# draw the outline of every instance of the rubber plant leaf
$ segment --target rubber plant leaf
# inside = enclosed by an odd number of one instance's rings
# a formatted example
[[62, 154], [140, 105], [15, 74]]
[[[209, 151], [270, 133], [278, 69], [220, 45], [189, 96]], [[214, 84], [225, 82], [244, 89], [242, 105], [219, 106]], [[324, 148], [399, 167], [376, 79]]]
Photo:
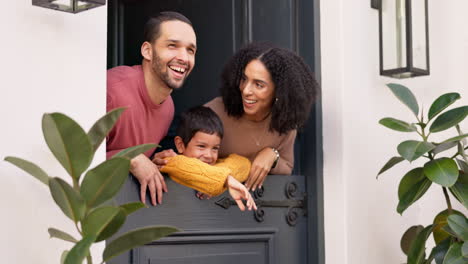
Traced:
[[442, 95], [435, 100], [431, 106], [429, 110], [428, 115], [429, 120], [430, 120], [434, 117], [440, 113], [457, 100], [461, 98], [460, 94], [456, 93], [448, 93]]
[[83, 129], [73, 120], [64, 114], [58, 113], [53, 113], [49, 114], [44, 114], [42, 121], [42, 128], [45, 140], [50, 150], [56, 158], [74, 180], [78, 181], [81, 175], [89, 166], [92, 160], [94, 153], [89, 138]]
[[82, 197], [86, 200], [88, 207], [93, 208], [114, 197], [123, 185], [128, 177], [130, 162], [127, 158], [118, 157], [105, 161], [87, 172], [84, 178], [80, 189]]
[[107, 262], [114, 257], [131, 249], [149, 243], [153, 241], [169, 235], [175, 232], [180, 231], [177, 228], [169, 226], [151, 226], [130, 231], [126, 233], [112, 241], [108, 243], [103, 253], [103, 262]]
[[419, 112], [419, 107], [416, 98], [412, 92], [406, 87], [402, 85], [393, 83], [392, 83], [387, 84], [387, 85], [396, 97], [404, 104], [413, 112], [415, 116], [417, 116]]
[[459, 174], [458, 168], [456, 163], [453, 159], [447, 158], [436, 159], [425, 163], [424, 168], [424, 173], [431, 181], [439, 184], [445, 187], [450, 187], [455, 184], [458, 178]]
[[46, 172], [45, 172], [38, 166], [33, 163], [23, 159], [9, 156], [5, 158], [5, 161], [9, 162], [33, 176], [40, 181], [45, 184], [48, 185], [49, 179], [49, 177]]
[[87, 133], [91, 143], [94, 152], [96, 151], [102, 142], [113, 127], [122, 113], [126, 108], [118, 108], [108, 112], [108, 113], [97, 121], [96, 122]]
[[85, 214], [86, 206], [84, 201], [80, 194], [75, 190], [66, 182], [61, 179], [56, 177], [57, 178], [51, 178], [49, 182], [49, 187], [53, 198], [55, 202], [60, 208], [64, 214], [75, 222], [75, 223], [81, 220]]

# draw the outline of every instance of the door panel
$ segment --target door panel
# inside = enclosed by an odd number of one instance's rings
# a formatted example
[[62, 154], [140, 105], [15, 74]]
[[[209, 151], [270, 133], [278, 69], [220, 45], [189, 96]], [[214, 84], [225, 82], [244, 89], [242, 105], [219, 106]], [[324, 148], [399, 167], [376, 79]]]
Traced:
[[[226, 193], [208, 200], [200, 200], [196, 198], [194, 190], [180, 185], [169, 179], [165, 179], [169, 190], [164, 196], [163, 204], [140, 210], [128, 217], [119, 234], [139, 227], [151, 225], [172, 225], [183, 231], [136, 249], [110, 261], [111, 264], [138, 263], [166, 263], [170, 264], [177, 263], [211, 263], [217, 259], [223, 259], [222, 263], [229, 263], [243, 259], [242, 264], [273, 263], [305, 263], [307, 250], [307, 219], [304, 214], [307, 207], [304, 197], [305, 191], [304, 176], [288, 176], [270, 175], [262, 191], [255, 192], [256, 202], [259, 207], [257, 211], [240, 211]], [[133, 177], [130, 177], [115, 200], [118, 205], [138, 200], [139, 194], [139, 185]]]
[[252, 40], [257, 41], [267, 41], [275, 43], [279, 46], [291, 49], [295, 49], [295, 25], [293, 24], [294, 18], [294, 6], [295, 0], [255, 0], [251, 2], [251, 17], [252, 21], [251, 25], [252, 29]]

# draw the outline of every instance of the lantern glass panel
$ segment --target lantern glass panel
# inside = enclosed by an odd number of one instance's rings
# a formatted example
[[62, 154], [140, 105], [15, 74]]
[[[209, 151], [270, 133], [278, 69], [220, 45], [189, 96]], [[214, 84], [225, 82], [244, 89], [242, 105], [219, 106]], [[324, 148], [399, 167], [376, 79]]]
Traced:
[[72, 13], [76, 13], [84, 11], [93, 8], [105, 5], [106, 1], [104, 0], [81, 0], [83, 1], [77, 0], [32, 0], [32, 4], [36, 6], [58, 10]]
[[397, 0], [395, 1], [382, 1], [381, 20], [382, 32], [380, 33], [382, 38], [382, 55], [383, 70], [406, 68], [407, 66], [407, 47], [406, 30], [407, 26], [406, 17], [405, 0]]
[[424, 70], [428, 70], [428, 65], [427, 60], [426, 51], [428, 47], [426, 47], [426, 12], [426, 0], [412, 0], [411, 16], [412, 20], [412, 32], [413, 37], [412, 41], [413, 43], [412, 47], [413, 57], [413, 67]]
[[65, 9], [71, 9], [76, 8], [80, 9], [93, 5], [87, 2], [70, 0], [56, 0], [51, 2], [53, 3], [51, 4], [55, 4]]

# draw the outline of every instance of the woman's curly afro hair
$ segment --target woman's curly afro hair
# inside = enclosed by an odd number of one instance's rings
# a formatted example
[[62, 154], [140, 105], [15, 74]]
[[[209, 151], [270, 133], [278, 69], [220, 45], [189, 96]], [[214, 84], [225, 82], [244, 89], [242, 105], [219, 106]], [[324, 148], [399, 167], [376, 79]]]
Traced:
[[249, 62], [256, 59], [261, 61], [268, 70], [275, 85], [275, 94], [271, 111], [271, 116], [270, 131], [276, 131], [281, 134], [285, 133], [291, 130], [301, 128], [307, 120], [312, 105], [317, 96], [318, 90], [318, 85], [310, 69], [301, 58], [292, 51], [274, 46], [268, 43], [252, 43], [241, 49], [231, 58], [225, 66], [222, 75], [222, 82], [221, 93], [226, 110], [228, 115], [239, 118], [244, 114], [241, 92], [239, 86], [246, 67]]

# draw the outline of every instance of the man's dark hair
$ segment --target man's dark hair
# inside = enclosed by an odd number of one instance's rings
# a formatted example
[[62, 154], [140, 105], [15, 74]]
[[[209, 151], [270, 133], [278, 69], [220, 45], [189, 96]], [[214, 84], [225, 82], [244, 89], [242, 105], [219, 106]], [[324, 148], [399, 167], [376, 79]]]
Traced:
[[240, 82], [243, 76], [247, 64], [256, 59], [262, 62], [269, 72], [275, 87], [275, 91], [274, 98], [271, 110], [271, 120], [269, 130], [283, 134], [291, 130], [303, 127], [308, 117], [311, 107], [317, 96], [318, 90], [318, 85], [310, 69], [303, 60], [303, 59], [290, 50], [280, 48], [268, 43], [252, 43], [241, 49], [230, 59], [224, 68], [222, 75], [222, 80], [221, 93], [224, 105], [228, 115], [239, 118], [244, 114], [242, 98], [240, 87]]
[[222, 139], [224, 134], [223, 123], [215, 112], [211, 109], [207, 107], [203, 106], [198, 106], [190, 109], [185, 112], [181, 114], [180, 122], [176, 132], [177, 136], [181, 137], [184, 144], [187, 145], [193, 137], [197, 132], [203, 132], [209, 134], [216, 134]]
[[146, 41], [152, 43], [159, 37], [161, 33], [160, 30], [160, 26], [163, 22], [176, 20], [179, 21], [186, 23], [193, 27], [192, 23], [191, 22], [188, 18], [178, 12], [170, 11], [159, 12], [156, 16], [150, 18], [146, 23], [144, 29], [144, 41]]

